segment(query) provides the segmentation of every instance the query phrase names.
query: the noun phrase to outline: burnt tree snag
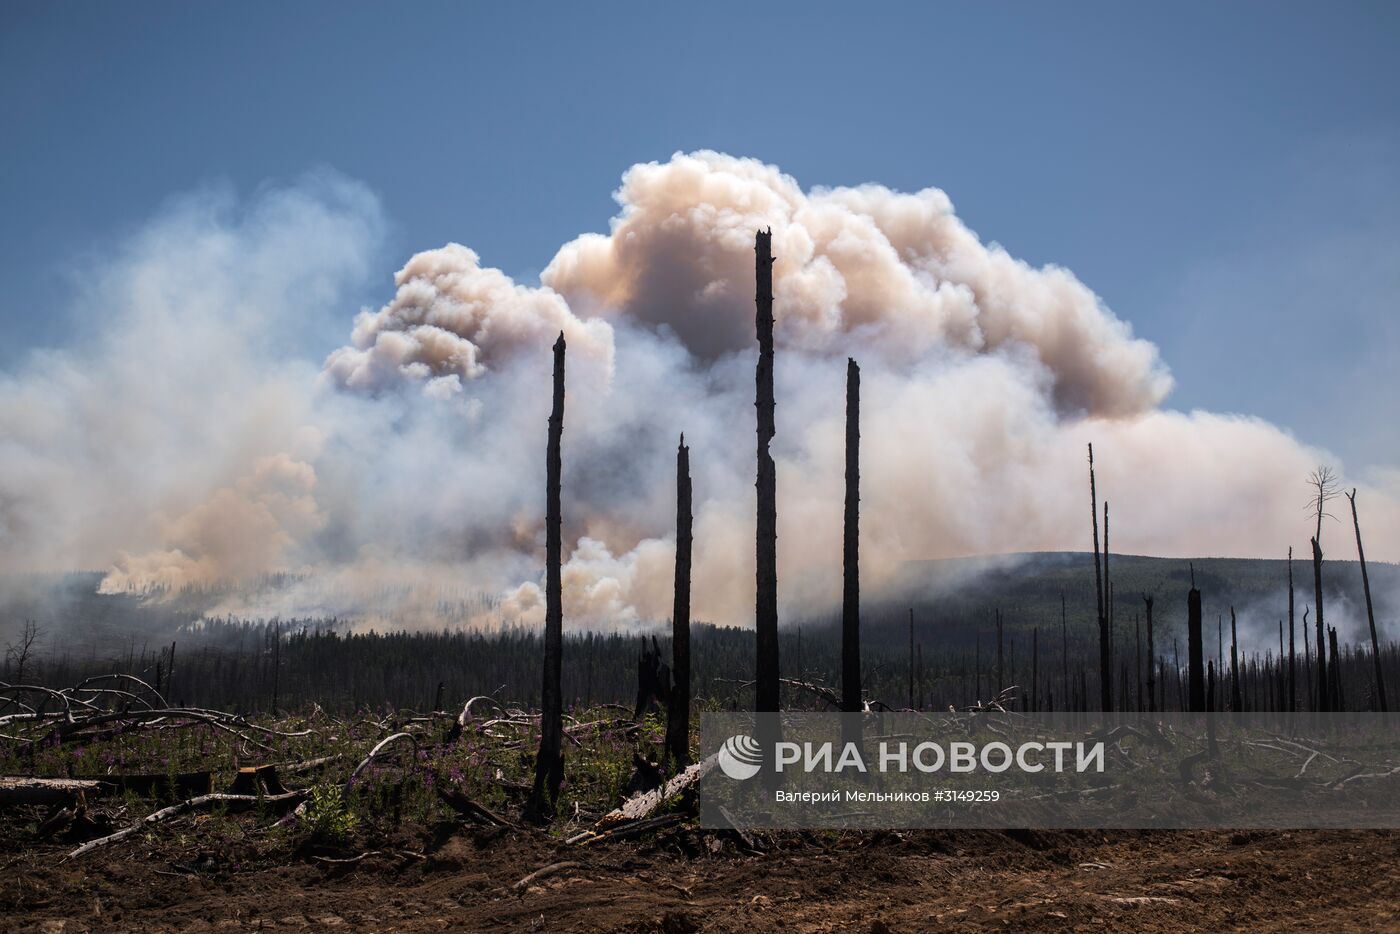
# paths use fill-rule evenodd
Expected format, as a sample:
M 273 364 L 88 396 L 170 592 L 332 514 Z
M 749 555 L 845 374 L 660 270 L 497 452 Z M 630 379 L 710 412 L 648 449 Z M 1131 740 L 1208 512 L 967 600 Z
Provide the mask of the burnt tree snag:
M 1289 630 L 1287 687 L 1288 697 L 1286 709 L 1290 712 L 1297 712 L 1296 681 L 1295 605 L 1295 597 L 1292 568 L 1292 546 L 1288 552 L 1288 626 Z
M 775 433 L 773 315 L 771 229 L 757 232 L 755 243 L 756 299 L 756 328 L 759 350 L 756 374 L 757 456 L 756 577 L 755 627 L 756 631 L 756 712 L 777 712 L 780 704 L 780 677 L 777 606 L 776 513 L 776 467 L 769 448 Z
M 1232 622 L 1232 637 L 1230 659 L 1231 696 L 1231 712 L 1240 712 L 1243 706 L 1242 701 L 1239 669 L 1236 614 L 1233 605 L 1230 609 Z
M 1201 591 L 1195 586 L 1193 576 L 1192 585 L 1188 593 L 1188 687 L 1189 703 L 1191 712 L 1202 712 L 1206 710 L 1202 625 Z
M 1314 574 L 1316 642 L 1318 662 L 1318 686 L 1317 711 L 1326 712 L 1330 709 L 1330 695 L 1328 681 L 1327 642 L 1323 611 L 1322 568 L 1323 555 L 1318 538 L 1314 537 L 1311 540 Z
M 1153 618 L 1154 596 L 1144 594 L 1147 640 L 1148 667 L 1147 672 L 1147 710 L 1152 713 L 1157 711 L 1156 701 L 1157 693 L 1157 664 L 1155 650 Z
M 1367 610 L 1372 650 L 1377 708 L 1381 712 L 1388 711 L 1384 681 L 1382 671 L 1380 650 L 1367 568 L 1359 525 L 1359 520 L 1356 505 L 1356 488 L 1347 494 L 1353 516 L 1356 537 L 1358 556 Z
M 1106 712 L 1112 709 L 1111 663 L 1104 583 L 1104 569 L 1101 564 L 1098 531 L 1098 510 L 1092 444 L 1088 444 L 1088 451 L 1091 494 L 1091 515 L 1093 530 L 1093 542 L 1097 611 L 1097 620 L 1099 629 L 1100 709 Z
M 668 712 L 666 746 L 678 773 L 688 766 L 690 689 L 690 598 L 692 543 L 692 490 L 687 447 L 681 434 L 677 452 L 677 521 L 672 624 L 672 666 L 673 684 Z
M 859 396 L 860 376 L 859 367 L 854 359 L 848 359 L 846 393 L 845 478 L 843 553 L 842 653 L 842 709 L 848 713 L 859 713 L 862 709 L 860 658 L 859 518 Z
M 526 818 L 542 824 L 552 818 L 563 775 L 561 670 L 562 666 L 561 505 L 560 481 L 562 460 L 561 451 L 565 394 L 564 388 L 566 343 L 562 331 L 553 347 L 553 393 L 551 413 L 548 420 L 546 526 L 546 609 L 541 714 L 541 739 L 536 759 L 534 784 L 526 809 Z

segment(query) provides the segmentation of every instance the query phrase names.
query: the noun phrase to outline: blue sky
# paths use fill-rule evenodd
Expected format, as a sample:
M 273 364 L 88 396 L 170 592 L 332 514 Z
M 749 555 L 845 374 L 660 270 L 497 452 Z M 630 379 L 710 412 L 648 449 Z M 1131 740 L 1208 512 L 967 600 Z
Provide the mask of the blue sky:
M 621 171 L 682 149 L 712 148 L 776 163 L 806 186 L 878 182 L 901 189 L 941 186 L 973 229 L 1030 262 L 1065 264 L 1162 350 L 1178 381 L 1170 406 L 1256 413 L 1344 456 L 1351 468 L 1400 464 L 1394 403 L 1400 380 L 1400 4 L 1022 4 L 706 4 L 28 3 L 0 4 L 0 326 L 0 368 L 33 349 L 70 340 L 69 305 L 93 259 L 113 250 L 174 195 L 222 183 L 244 194 L 325 166 L 367 183 L 392 222 L 381 268 L 371 269 L 335 336 L 339 344 L 359 303 L 379 305 L 390 293 L 390 274 L 410 253 L 456 239 L 510 273 L 529 279 L 579 231 L 605 229 Z M 318 356 L 334 344 L 298 348 Z

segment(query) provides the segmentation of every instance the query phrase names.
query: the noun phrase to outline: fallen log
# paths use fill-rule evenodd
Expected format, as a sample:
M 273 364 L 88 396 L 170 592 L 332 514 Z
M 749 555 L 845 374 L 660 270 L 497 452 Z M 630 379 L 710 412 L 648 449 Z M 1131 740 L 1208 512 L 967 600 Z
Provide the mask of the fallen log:
M 438 784 L 435 788 L 440 799 L 458 813 L 467 818 L 476 822 L 514 829 L 516 824 L 498 815 L 457 789 Z
M 275 796 L 235 795 L 216 793 L 196 797 L 156 811 L 139 821 L 110 835 L 89 841 L 68 854 L 64 860 L 76 858 L 103 846 L 120 841 L 154 825 L 187 814 L 211 809 L 223 803 L 229 812 L 240 812 L 262 805 L 278 807 L 293 806 L 305 800 L 310 792 L 299 790 Z
M 717 753 L 693 765 L 658 788 L 630 798 L 618 808 L 604 815 L 593 829 L 598 831 L 614 825 L 648 817 L 658 809 L 669 799 L 695 785 L 714 768 L 718 761 Z
M 99 794 L 111 786 L 95 780 L 58 778 L 0 777 L 0 807 L 24 805 L 35 805 L 70 804 L 77 796 L 88 793 Z
M 600 833 L 586 831 L 568 839 L 565 843 L 581 846 L 605 841 L 625 839 L 682 822 L 687 818 L 682 814 L 670 814 L 659 817 L 622 824 Z

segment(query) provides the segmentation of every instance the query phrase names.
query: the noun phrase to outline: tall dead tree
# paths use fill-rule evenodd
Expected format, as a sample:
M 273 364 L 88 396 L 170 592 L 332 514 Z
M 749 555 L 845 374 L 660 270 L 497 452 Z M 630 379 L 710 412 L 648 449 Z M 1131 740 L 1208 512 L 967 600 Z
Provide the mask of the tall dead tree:
M 1062 648 L 1062 691 L 1067 705 L 1070 697 L 1070 686 L 1068 660 L 1067 615 L 1065 594 L 1062 589 L 1061 596 Z
M 843 553 L 842 654 L 842 709 L 849 713 L 859 713 L 862 708 L 860 660 L 859 515 L 859 390 L 860 380 L 859 367 L 854 359 L 848 359 L 846 393 L 845 478 Z M 913 702 L 911 685 L 910 707 Z M 911 651 L 911 671 L 914 662 Z
M 909 607 L 908 614 L 909 654 L 908 705 L 910 709 L 914 709 L 914 621 L 913 608 Z
M 1135 643 L 1136 685 L 1137 699 L 1137 708 L 1139 712 L 1145 710 L 1142 660 L 1141 627 L 1140 621 L 1136 614 L 1134 615 Z M 1148 675 L 1150 679 L 1150 670 Z
M 1384 712 L 1388 711 L 1381 661 L 1380 649 L 1369 581 L 1356 504 L 1356 489 L 1354 488 L 1348 495 L 1353 517 L 1356 537 L 1358 556 L 1369 622 L 1375 683 L 1375 695 L 1379 711 Z
M 1110 550 L 1109 537 L 1109 505 L 1106 499 L 1103 504 L 1103 584 L 1108 636 L 1108 654 L 1110 669 L 1117 664 L 1116 627 L 1114 600 L 1114 589 L 1110 572 L 1109 559 Z M 1112 709 L 1113 698 L 1110 694 L 1110 705 L 1108 709 Z
M 1003 619 L 1000 609 L 995 609 L 995 629 L 997 641 L 996 668 L 996 693 L 998 698 L 1006 686 L 1004 678 L 1004 630 Z
M 1106 712 L 1112 710 L 1111 660 L 1108 622 L 1104 584 L 1104 570 L 1101 564 L 1098 530 L 1098 512 L 1092 443 L 1088 447 L 1091 494 L 1091 516 L 1093 527 L 1093 541 L 1097 611 L 1097 620 L 1099 629 L 1100 709 Z
M 755 241 L 756 273 L 756 327 L 759 355 L 756 371 L 757 451 L 756 579 L 755 627 L 756 631 L 756 712 L 777 712 L 780 704 L 780 678 L 777 601 L 776 516 L 776 469 L 769 447 L 775 434 L 774 365 L 771 229 L 757 232 Z
M 1341 681 L 1340 658 L 1337 639 L 1336 628 L 1328 626 L 1328 632 L 1330 655 L 1328 677 L 1330 688 L 1330 701 L 1331 709 L 1335 711 L 1341 711 L 1345 709 L 1343 690 Z
M 1201 712 L 1205 710 L 1205 672 L 1202 625 L 1201 591 L 1197 589 L 1192 574 L 1192 585 L 1188 593 L 1188 688 L 1190 711 Z
M 1154 599 L 1152 595 L 1144 594 L 1148 655 L 1147 688 L 1147 711 L 1156 713 L 1157 680 L 1156 676 L 1157 666 L 1155 651 L 1153 619 L 1153 611 Z
M 1029 702 L 1029 711 L 1038 713 L 1039 707 L 1039 699 L 1038 695 L 1039 687 L 1038 656 L 1038 627 L 1033 628 L 1031 686 Z
M 1322 564 L 1323 556 L 1318 539 L 1314 537 L 1311 542 L 1314 572 L 1316 641 L 1318 664 L 1318 687 L 1317 710 L 1324 712 L 1330 709 L 1328 683 L 1327 643 L 1323 612 L 1322 577 Z
M 541 738 L 535 764 L 534 785 L 526 807 L 526 817 L 535 822 L 547 822 L 553 815 L 563 777 L 562 732 L 562 587 L 561 448 L 565 395 L 565 340 L 562 330 L 553 347 L 553 393 L 551 413 L 548 420 L 546 511 L 546 608 L 541 706 Z
M 1289 631 L 1287 684 L 1288 700 L 1286 709 L 1290 712 L 1296 712 L 1297 708 L 1296 683 L 1296 653 L 1295 630 L 1295 597 L 1292 566 L 1292 546 L 1288 552 L 1288 627 Z
M 1230 607 L 1232 626 L 1232 638 L 1230 659 L 1231 695 L 1231 712 L 1240 712 L 1243 706 L 1242 702 L 1239 667 L 1237 636 L 1237 629 L 1236 614 L 1233 606 Z
M 1301 622 L 1301 628 L 1303 636 L 1305 653 L 1304 668 L 1304 681 L 1307 688 L 1308 700 L 1308 709 L 1317 709 L 1314 697 L 1317 682 L 1312 673 L 1312 660 L 1310 646 L 1310 632 L 1308 626 L 1308 618 L 1311 608 L 1305 606 Z
M 692 491 L 687 447 L 681 434 L 677 451 L 677 499 L 676 546 L 672 624 L 672 667 L 673 683 L 668 713 L 666 746 L 678 773 L 689 763 L 690 653 L 690 603 L 692 540 Z
M 1337 475 L 1326 465 L 1317 467 L 1308 477 L 1307 482 L 1312 491 L 1308 508 L 1315 513 L 1316 521 L 1315 534 L 1311 541 L 1314 575 L 1316 641 L 1319 673 L 1318 710 L 1326 711 L 1330 708 L 1328 684 L 1328 645 L 1324 620 L 1322 572 L 1323 554 L 1320 542 L 1323 517 L 1334 518 L 1327 511 L 1327 505 L 1338 493 Z

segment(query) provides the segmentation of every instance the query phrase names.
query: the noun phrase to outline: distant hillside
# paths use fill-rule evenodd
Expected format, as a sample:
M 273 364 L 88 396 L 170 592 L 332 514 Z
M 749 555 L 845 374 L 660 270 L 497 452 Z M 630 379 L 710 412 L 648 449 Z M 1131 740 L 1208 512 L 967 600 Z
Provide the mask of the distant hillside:
M 1060 630 L 1062 594 L 1071 641 L 1095 637 L 1094 556 L 1088 551 L 1021 554 L 907 563 L 886 593 L 868 598 L 865 616 L 873 639 L 907 639 L 907 612 L 913 607 L 916 629 L 923 639 L 961 645 L 990 630 L 994 609 L 1001 609 L 1009 632 L 1041 627 L 1043 638 Z M 1112 554 L 1107 565 L 1113 587 L 1118 631 L 1131 640 L 1134 617 L 1143 614 L 1143 593 L 1154 596 L 1154 623 L 1159 633 L 1184 638 L 1186 599 L 1193 573 L 1202 595 L 1207 628 L 1213 630 L 1217 616 L 1222 616 L 1228 633 L 1230 606 L 1235 606 L 1242 639 L 1262 651 L 1277 645 L 1279 619 L 1286 621 L 1288 561 L 1269 559 L 1206 558 L 1184 559 Z M 1337 627 L 1341 640 L 1369 639 L 1359 566 L 1356 561 L 1326 561 L 1324 565 L 1324 607 L 1326 624 Z M 1381 638 L 1400 638 L 1400 564 L 1367 563 Z M 1297 622 L 1301 625 L 1303 610 L 1314 603 L 1311 560 L 1293 560 Z

